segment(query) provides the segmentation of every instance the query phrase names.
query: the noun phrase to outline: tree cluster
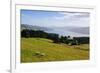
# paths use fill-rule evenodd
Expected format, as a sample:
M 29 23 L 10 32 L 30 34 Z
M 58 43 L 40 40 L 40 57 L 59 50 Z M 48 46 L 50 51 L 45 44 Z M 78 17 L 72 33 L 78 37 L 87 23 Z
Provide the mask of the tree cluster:
M 89 42 L 89 37 L 74 37 L 73 39 L 77 40 L 79 42 L 77 43 L 84 44 L 88 44 Z
M 45 38 L 53 40 L 55 43 L 59 42 L 59 35 L 54 33 L 48 33 L 41 30 L 31 30 L 25 29 L 21 31 L 21 37 L 30 38 L 34 37 Z
M 59 34 L 52 33 L 48 33 L 41 30 L 31 30 L 25 29 L 21 31 L 21 37 L 30 38 L 34 37 L 45 38 L 53 40 L 54 43 L 63 43 L 73 45 L 81 44 L 85 44 L 89 43 L 89 37 L 73 37 L 73 39 L 70 38 L 70 36 L 59 36 Z

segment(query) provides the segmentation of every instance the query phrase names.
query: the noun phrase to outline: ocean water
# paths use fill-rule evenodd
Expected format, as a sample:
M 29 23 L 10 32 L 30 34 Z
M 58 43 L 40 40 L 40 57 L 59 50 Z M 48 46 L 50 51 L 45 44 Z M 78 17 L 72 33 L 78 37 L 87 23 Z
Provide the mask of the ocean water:
M 82 33 L 76 32 L 68 30 L 62 29 L 55 29 L 51 30 L 45 32 L 51 33 L 55 33 L 60 35 L 61 37 L 61 35 L 66 36 L 79 37 L 89 37 L 89 33 L 84 33 L 86 34 Z

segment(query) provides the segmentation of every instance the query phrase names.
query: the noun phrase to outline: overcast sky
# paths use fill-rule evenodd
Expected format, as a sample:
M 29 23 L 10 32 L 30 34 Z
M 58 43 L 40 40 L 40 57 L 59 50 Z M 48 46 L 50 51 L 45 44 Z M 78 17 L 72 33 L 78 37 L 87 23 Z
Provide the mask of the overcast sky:
M 73 26 L 78 27 L 76 26 L 81 27 L 89 27 L 89 17 L 90 19 L 89 13 L 85 13 L 81 12 L 82 13 L 76 12 L 68 12 L 54 11 L 47 11 L 33 10 L 21 10 L 21 24 L 26 24 L 39 26 L 50 27 L 62 27 L 69 26 Z

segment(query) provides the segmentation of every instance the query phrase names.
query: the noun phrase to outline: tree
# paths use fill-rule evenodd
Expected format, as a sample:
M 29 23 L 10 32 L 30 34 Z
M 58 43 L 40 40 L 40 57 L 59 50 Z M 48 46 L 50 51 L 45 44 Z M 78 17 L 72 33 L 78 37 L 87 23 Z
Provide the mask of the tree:
M 68 41 L 68 37 L 64 36 L 61 36 L 60 39 L 61 44 L 62 43 L 66 43 L 67 45 Z
M 25 37 L 26 38 L 30 37 L 30 34 L 29 30 L 25 29 L 21 31 L 21 37 Z
M 70 39 L 70 36 L 68 36 L 68 39 Z
M 53 40 L 54 43 L 59 43 L 59 35 L 54 33 L 48 33 L 48 34 L 47 38 Z

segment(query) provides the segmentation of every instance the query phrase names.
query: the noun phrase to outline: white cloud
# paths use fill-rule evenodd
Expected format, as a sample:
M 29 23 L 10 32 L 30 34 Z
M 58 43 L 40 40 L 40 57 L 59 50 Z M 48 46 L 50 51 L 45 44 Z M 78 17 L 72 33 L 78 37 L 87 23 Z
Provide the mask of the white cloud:
M 76 19 L 74 18 L 80 18 L 89 17 L 89 13 L 82 13 L 70 12 L 59 12 L 57 13 L 63 16 L 55 16 L 54 19 L 62 20 L 65 19 L 71 19 L 69 18 L 74 19 L 72 18 Z
M 53 18 L 54 20 L 59 22 L 59 24 L 57 25 L 62 26 L 84 26 L 82 27 L 86 26 L 89 26 L 89 13 L 84 13 L 70 12 L 59 12 L 57 13 L 61 15 L 59 16 L 54 16 Z M 61 22 L 61 23 L 60 24 L 60 22 Z M 61 24 L 63 25 L 60 25 Z

